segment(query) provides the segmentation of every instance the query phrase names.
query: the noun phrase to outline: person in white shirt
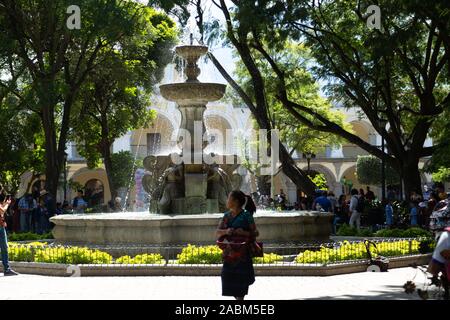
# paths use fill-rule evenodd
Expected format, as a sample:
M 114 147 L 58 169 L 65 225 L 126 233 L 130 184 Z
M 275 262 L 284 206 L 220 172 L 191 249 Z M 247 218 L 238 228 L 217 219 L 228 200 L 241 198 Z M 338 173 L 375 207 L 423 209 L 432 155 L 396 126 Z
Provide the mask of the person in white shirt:
M 431 261 L 429 267 L 429 272 L 434 275 L 438 275 L 442 271 L 444 270 L 446 264 L 450 264 L 450 227 L 447 227 L 440 235 L 433 253 Z
M 363 212 L 359 212 L 357 206 L 358 208 L 358 203 L 359 199 L 358 190 L 352 188 L 351 193 L 351 198 L 350 203 L 349 210 L 351 214 L 349 224 L 352 228 L 356 222 L 356 228 L 360 230 L 361 213 Z
M 441 279 L 444 290 L 444 299 L 449 299 L 450 273 L 450 227 L 446 227 L 442 233 L 440 234 L 430 262 L 428 267 L 428 271 L 432 274 L 434 278 L 438 277 L 441 272 L 443 276 L 442 275 Z

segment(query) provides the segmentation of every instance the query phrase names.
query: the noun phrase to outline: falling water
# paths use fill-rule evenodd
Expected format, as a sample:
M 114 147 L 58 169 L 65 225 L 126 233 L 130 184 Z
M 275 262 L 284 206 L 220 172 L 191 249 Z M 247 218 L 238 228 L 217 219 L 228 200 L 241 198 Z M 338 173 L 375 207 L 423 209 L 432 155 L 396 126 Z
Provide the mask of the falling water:
M 141 128 L 139 132 L 139 136 L 138 143 L 134 156 L 134 158 L 132 170 L 130 175 L 130 179 L 128 184 L 127 191 L 124 203 L 123 211 L 127 211 L 127 204 L 130 197 L 132 186 L 133 180 L 135 183 L 135 172 L 137 168 L 137 159 L 140 153 L 141 143 L 144 130 L 144 128 Z M 158 116 L 155 120 L 155 128 L 154 132 L 162 134 L 160 128 L 161 121 L 158 121 Z M 151 154 L 156 156 L 156 149 L 157 145 L 155 142 L 152 146 Z M 155 168 L 154 166 L 152 174 L 156 173 L 155 172 Z M 151 201 L 150 194 L 148 200 Z M 159 176 L 158 180 L 161 178 Z M 155 182 L 159 182 L 161 181 L 157 181 Z
M 125 198 L 123 209 L 122 211 L 127 211 L 127 206 L 129 197 L 131 190 L 131 185 L 134 178 L 136 167 L 137 157 L 140 149 L 141 141 L 143 130 L 143 128 L 140 129 L 140 130 L 138 142 L 138 145 L 135 152 L 133 164 L 130 176 L 130 179 L 128 184 L 127 191 Z

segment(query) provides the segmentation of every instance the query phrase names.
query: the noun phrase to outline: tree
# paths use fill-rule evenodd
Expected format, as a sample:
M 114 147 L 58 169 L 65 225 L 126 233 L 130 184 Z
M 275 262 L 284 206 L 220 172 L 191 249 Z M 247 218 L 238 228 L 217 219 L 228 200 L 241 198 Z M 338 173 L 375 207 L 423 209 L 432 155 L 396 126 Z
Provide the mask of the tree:
M 265 84 L 263 77 L 256 64 L 249 41 L 250 32 L 248 25 L 240 24 L 233 24 L 231 15 L 224 1 L 216 2 L 212 2 L 223 12 L 226 22 L 226 32 L 227 40 L 237 52 L 251 79 L 252 92 L 246 92 L 222 66 L 212 53 L 207 54 L 218 70 L 236 92 L 252 113 L 256 121 L 259 128 L 267 130 L 268 132 L 274 129 L 269 113 L 269 103 L 266 95 Z M 303 189 L 306 194 L 313 196 L 315 187 L 304 171 L 299 169 L 286 147 L 277 138 L 277 141 L 271 141 L 271 137 L 269 133 L 267 140 L 270 144 L 278 144 L 279 148 L 279 157 L 283 171 L 298 187 Z M 205 30 L 204 26 L 199 23 L 203 20 L 197 20 L 200 30 Z M 212 32 L 213 36 L 218 36 L 218 32 Z M 201 1 L 196 2 L 197 7 L 201 5 Z M 219 27 L 217 24 L 213 23 L 211 25 Z
M 356 173 L 359 183 L 367 185 L 382 185 L 381 176 L 382 164 L 380 159 L 374 156 L 369 155 L 367 156 L 358 156 L 356 166 Z M 386 173 L 386 180 L 387 184 L 393 185 L 397 185 L 400 180 L 398 173 L 389 165 L 385 167 Z
M 322 173 L 318 173 L 313 176 L 309 175 L 308 176 L 311 180 L 317 187 L 318 190 L 328 190 L 328 187 L 326 179 L 324 174 Z
M 442 182 L 450 180 L 450 156 L 449 158 L 450 150 L 450 110 L 446 109 L 442 115 L 439 120 L 435 121 L 435 123 L 432 128 L 431 136 L 433 137 L 433 143 L 437 146 L 433 153 L 432 157 L 427 160 L 423 169 L 423 171 L 432 174 L 432 180 L 438 182 Z
M 111 165 L 110 188 L 116 190 L 120 188 L 124 188 L 129 187 L 130 181 L 134 175 L 137 167 L 142 167 L 142 164 L 135 163 L 135 159 L 132 154 L 128 151 L 121 151 L 111 155 Z
M 268 105 L 268 113 L 272 123 L 272 128 L 279 130 L 280 134 L 280 139 L 286 147 L 291 158 L 295 152 L 300 153 L 318 153 L 324 150 L 325 146 L 338 146 L 343 140 L 333 134 L 312 130 L 298 122 L 290 113 L 286 112 L 283 106 L 276 97 L 277 91 L 276 81 L 277 77 L 270 66 L 258 52 L 254 52 L 255 62 L 258 68 L 265 77 L 265 93 L 267 97 Z M 331 109 L 331 105 L 328 100 L 320 96 L 319 91 L 319 87 L 306 67 L 310 61 L 309 53 L 306 47 L 300 44 L 290 42 L 285 44 L 284 49 L 279 52 L 274 53 L 280 61 L 289 66 L 291 71 L 289 79 L 289 91 L 291 95 L 296 96 L 329 119 L 333 119 L 341 125 L 347 127 L 344 121 L 344 116 L 341 112 Z M 243 90 L 254 97 L 253 83 L 247 69 L 240 60 L 236 64 L 236 81 Z M 259 189 L 263 190 L 269 181 L 270 177 L 260 177 L 259 172 L 261 168 L 257 165 L 250 165 L 244 160 L 243 166 L 256 176 L 259 184 Z M 255 129 L 259 128 L 257 123 L 254 123 Z M 316 180 L 311 180 L 317 187 Z M 311 122 L 315 120 L 310 117 Z M 238 100 L 238 96 L 233 99 Z
M 268 103 L 268 115 L 271 120 L 273 128 L 280 131 L 280 139 L 285 145 L 291 155 L 295 152 L 304 153 L 318 153 L 324 150 L 325 146 L 337 147 L 344 141 L 340 137 L 330 133 L 313 130 L 299 122 L 292 114 L 288 113 L 277 98 L 277 76 L 273 71 L 267 61 L 257 51 L 252 53 L 258 68 L 264 76 L 265 82 L 265 91 Z M 327 99 L 322 97 L 319 92 L 319 86 L 315 81 L 308 69 L 308 65 L 311 61 L 309 51 L 304 45 L 290 42 L 285 42 L 283 49 L 273 53 L 280 62 L 290 71 L 287 81 L 289 95 L 294 97 L 318 112 L 327 118 L 350 130 L 350 126 L 344 122 L 344 114 L 337 110 L 333 110 L 331 104 Z M 236 81 L 240 86 L 246 92 L 254 96 L 254 92 L 251 77 L 246 68 L 241 61 L 237 61 L 236 73 Z M 308 117 L 310 121 L 316 121 L 312 117 Z
M 433 181 L 442 183 L 450 181 L 450 169 L 448 168 L 441 167 L 435 172 L 433 172 L 432 177 Z
M 0 131 L 0 141 L 3 141 L 0 145 L 0 190 L 5 190 L 10 194 L 16 194 L 20 185 L 22 175 L 27 171 L 36 172 L 40 172 L 43 168 L 43 151 L 42 146 L 43 142 L 39 120 L 37 117 L 28 117 L 11 105 L 4 101 L 0 105 L 0 123 L 2 123 L 2 127 Z
M 228 37 L 248 69 L 256 88 L 262 93 L 265 78 L 257 66 L 251 49 L 258 51 L 270 65 L 277 76 L 278 88 L 277 98 L 298 121 L 312 129 L 336 134 L 385 161 L 398 171 L 404 182 L 406 194 L 412 191 L 421 192 L 420 174 L 418 164 L 421 158 L 432 154 L 436 147 L 424 147 L 424 143 L 435 122 L 450 105 L 450 94 L 448 90 L 450 46 L 449 38 L 450 12 L 445 10 L 445 0 L 431 3 L 420 1 L 382 1 L 378 4 L 383 9 L 382 30 L 368 29 L 364 12 L 370 1 L 358 1 L 356 8 L 351 1 L 310 0 L 285 2 L 266 0 L 255 2 L 231 1 L 230 9 L 224 0 L 213 1 L 225 14 Z M 354 107 L 371 122 L 376 131 L 384 138 L 387 144 L 387 150 L 381 150 L 321 114 L 289 93 L 288 84 L 290 70 L 271 53 L 282 49 L 286 39 L 305 42 L 317 62 L 312 69 L 316 77 L 327 80 L 327 93 L 346 108 Z M 256 103 L 263 106 L 266 102 L 263 94 L 259 94 Z M 381 127 L 382 119 L 387 119 L 390 128 Z
M 70 121 L 74 105 L 77 100 L 80 89 L 90 73 L 95 69 L 105 67 L 97 58 L 100 52 L 116 50 L 117 41 L 123 38 L 132 36 L 139 31 L 134 28 L 142 6 L 132 1 L 112 0 L 60 0 L 56 1 L 36 0 L 31 1 L 21 0 L 0 0 L 0 32 L 2 36 L 0 47 L 0 55 L 12 62 L 10 70 L 3 70 L 20 84 L 19 91 L 22 100 L 27 102 L 28 110 L 36 113 L 40 117 L 45 138 L 46 189 L 55 197 L 60 173 L 63 165 L 65 149 L 70 127 Z M 75 4 L 82 8 L 82 27 L 78 30 L 69 30 L 66 23 L 68 7 Z
M 150 8 L 143 8 L 135 27 L 139 32 L 132 36 L 123 38 L 118 42 L 120 50 L 99 52 L 97 59 L 109 68 L 100 68 L 90 73 L 85 83 L 80 90 L 79 111 L 77 118 L 73 120 L 74 125 L 73 138 L 80 147 L 80 152 L 87 160 L 90 167 L 96 166 L 101 158 L 105 167 L 111 189 L 111 199 L 116 196 L 117 191 L 112 180 L 114 175 L 112 163 L 111 147 L 115 140 L 131 130 L 148 126 L 156 114 L 148 108 L 150 104 L 149 98 L 155 85 L 161 80 L 164 68 L 172 59 L 171 49 L 176 38 L 176 28 L 174 22 L 165 15 Z

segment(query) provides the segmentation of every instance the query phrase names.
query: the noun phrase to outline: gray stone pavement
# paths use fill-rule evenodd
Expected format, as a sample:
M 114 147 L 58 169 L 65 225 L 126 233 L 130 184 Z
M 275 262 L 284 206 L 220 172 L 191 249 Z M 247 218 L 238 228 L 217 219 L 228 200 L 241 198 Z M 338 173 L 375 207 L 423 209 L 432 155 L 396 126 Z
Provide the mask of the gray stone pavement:
M 196 300 L 213 299 L 231 299 L 221 296 L 221 284 L 220 277 L 51 277 L 31 275 L 21 275 L 14 277 L 4 277 L 0 273 L 0 299 L 138 299 L 172 299 L 176 300 L 191 299 Z M 407 281 L 412 279 L 416 273 L 416 269 L 408 268 L 391 269 L 386 273 L 360 273 L 323 277 L 257 277 L 255 284 L 251 286 L 247 299 L 267 299 L 272 300 L 289 299 L 418 299 L 417 294 L 408 295 L 403 292 L 402 285 Z M 422 282 L 426 279 L 418 271 L 415 281 Z

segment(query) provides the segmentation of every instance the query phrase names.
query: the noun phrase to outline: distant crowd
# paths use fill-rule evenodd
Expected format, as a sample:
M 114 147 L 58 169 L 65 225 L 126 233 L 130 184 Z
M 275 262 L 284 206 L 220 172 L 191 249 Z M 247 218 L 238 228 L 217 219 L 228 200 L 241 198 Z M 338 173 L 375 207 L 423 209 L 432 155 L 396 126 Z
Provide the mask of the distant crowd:
M 48 232 L 52 229 L 53 225 L 49 219 L 55 215 L 79 213 L 85 213 L 88 209 L 88 203 L 84 196 L 83 190 L 78 190 L 77 195 L 70 204 L 68 201 L 60 202 L 56 202 L 54 198 L 45 190 L 34 190 L 30 193 L 26 193 L 23 197 L 17 198 L 9 195 L 3 194 L 5 198 L 7 195 L 11 202 L 5 214 L 5 220 L 7 224 L 7 232 L 30 232 L 39 234 L 43 234 Z M 121 203 L 122 199 L 117 196 L 114 200 L 109 202 L 107 211 L 112 212 L 118 212 L 123 210 Z
M 417 226 L 428 227 L 430 223 L 430 218 L 440 200 L 444 200 L 449 198 L 442 184 L 437 184 L 432 188 L 426 186 L 422 196 L 415 192 L 411 193 L 408 198 L 402 201 L 397 190 L 390 186 L 387 187 L 386 198 L 380 201 L 368 185 L 365 189 L 351 189 L 350 195 L 342 194 L 337 198 L 333 192 L 324 190 L 317 190 L 315 198 L 307 197 L 301 197 L 299 201 L 289 205 L 287 197 L 282 188 L 274 198 L 267 195 L 260 195 L 254 194 L 254 199 L 257 204 L 259 209 L 265 209 L 289 211 L 290 210 L 312 210 L 333 213 L 335 216 L 334 225 L 341 224 L 347 224 L 358 229 L 361 227 L 361 216 L 370 209 L 381 211 L 381 215 L 377 216 L 369 214 L 367 222 L 370 226 L 379 225 L 390 228 L 399 223 L 396 219 L 394 213 L 401 205 L 406 213 L 407 221 L 400 221 L 401 223 L 413 226 Z

